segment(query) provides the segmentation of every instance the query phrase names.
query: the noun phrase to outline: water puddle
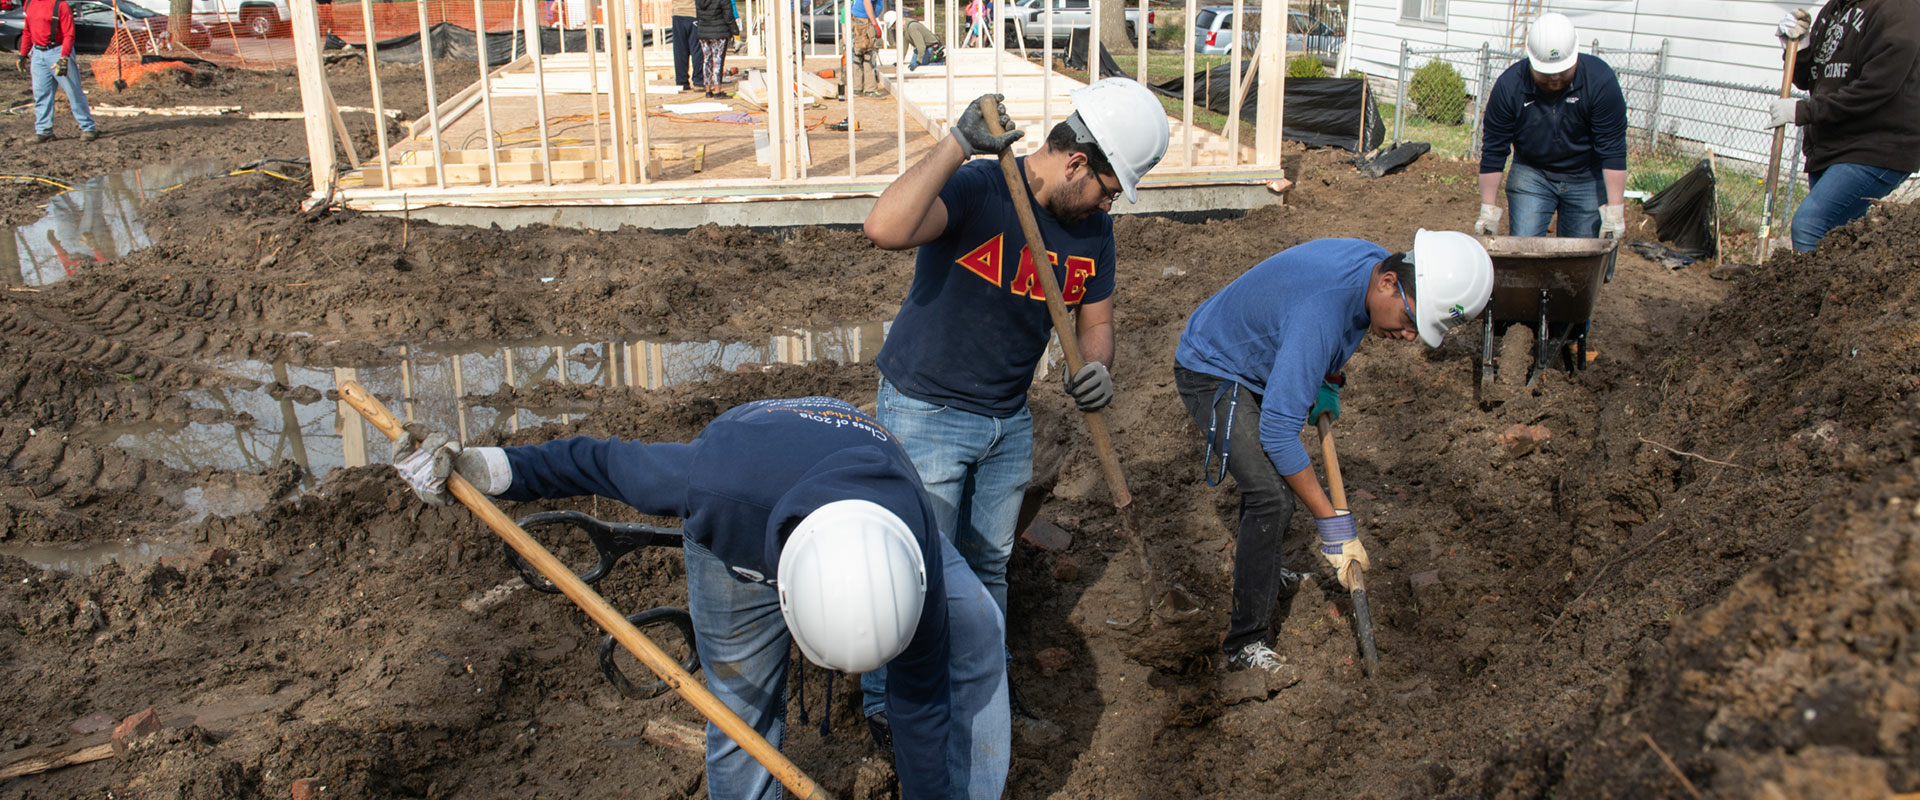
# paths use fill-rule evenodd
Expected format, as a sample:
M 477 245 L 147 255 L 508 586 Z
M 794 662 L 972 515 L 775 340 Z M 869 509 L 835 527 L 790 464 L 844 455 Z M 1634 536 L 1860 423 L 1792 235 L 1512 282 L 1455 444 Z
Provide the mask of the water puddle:
M 215 410 L 222 421 L 166 426 L 151 424 L 97 429 L 86 437 L 188 472 L 203 469 L 261 471 L 290 458 L 315 479 L 338 467 L 390 461 L 390 447 L 384 436 L 326 394 L 347 380 L 359 381 L 404 421 L 419 421 L 467 442 L 483 435 L 506 433 L 553 422 L 568 423 L 582 416 L 564 408 L 535 408 L 486 401 L 509 387 L 525 390 L 546 382 L 658 389 L 708 379 L 714 375 L 769 364 L 803 364 L 827 358 L 848 364 L 872 359 L 892 323 L 878 322 L 836 327 L 798 330 L 753 341 L 667 342 L 641 339 L 581 340 L 551 339 L 401 347 L 388 364 L 318 369 L 281 362 L 246 361 L 214 365 L 229 374 L 262 384 L 256 388 L 197 389 L 187 395 L 195 408 Z M 198 514 L 229 514 L 240 499 L 214 497 L 212 490 L 191 499 Z
M 0 229 L 8 244 L 0 244 L 0 262 L 11 258 L 12 264 L 0 263 L 0 280 L 9 285 L 39 286 L 60 281 L 84 269 L 118 258 L 151 245 L 139 207 L 146 201 L 191 180 L 228 171 L 226 166 L 210 159 L 195 159 L 158 166 L 144 167 L 98 177 L 48 200 L 46 216 L 31 225 Z
M 157 561 L 164 556 L 188 552 L 189 546 L 182 544 L 126 540 L 117 542 L 63 545 L 0 543 L 0 555 L 17 557 L 39 568 L 84 574 L 89 573 L 110 562 L 118 562 L 127 570 Z

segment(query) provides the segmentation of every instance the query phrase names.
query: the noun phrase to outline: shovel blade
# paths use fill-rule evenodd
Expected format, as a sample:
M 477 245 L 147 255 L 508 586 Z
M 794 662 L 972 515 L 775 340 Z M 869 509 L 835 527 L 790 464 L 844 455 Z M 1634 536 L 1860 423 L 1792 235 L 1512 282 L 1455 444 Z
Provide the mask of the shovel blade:
M 1372 678 L 1377 676 L 1379 665 L 1379 658 L 1374 636 L 1370 605 L 1365 588 L 1355 588 L 1351 592 L 1357 636 L 1363 659 L 1363 667 L 1367 677 Z

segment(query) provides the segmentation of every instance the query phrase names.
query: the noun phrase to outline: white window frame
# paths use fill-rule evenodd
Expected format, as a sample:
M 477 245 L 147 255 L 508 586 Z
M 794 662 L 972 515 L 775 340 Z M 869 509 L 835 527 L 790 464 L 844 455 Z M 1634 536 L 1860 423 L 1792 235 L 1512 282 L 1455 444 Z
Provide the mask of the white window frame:
M 1400 18 L 1403 21 L 1438 24 L 1444 25 L 1446 21 L 1446 11 L 1447 0 L 1400 0 Z M 1410 6 L 1417 8 L 1417 13 L 1412 14 L 1408 13 Z

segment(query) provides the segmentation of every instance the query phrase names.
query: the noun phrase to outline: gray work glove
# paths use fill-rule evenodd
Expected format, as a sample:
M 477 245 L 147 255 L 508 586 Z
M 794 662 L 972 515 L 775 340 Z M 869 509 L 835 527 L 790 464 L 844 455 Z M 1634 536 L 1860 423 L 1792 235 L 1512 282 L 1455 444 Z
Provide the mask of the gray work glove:
M 1114 388 L 1110 372 L 1106 366 L 1098 362 L 1087 362 L 1079 371 L 1071 375 L 1063 375 L 1065 390 L 1083 412 L 1097 411 L 1110 403 L 1114 395 Z
M 451 505 L 456 501 L 447 486 L 449 477 L 456 472 L 483 493 L 492 496 L 503 492 L 511 485 L 511 472 L 503 450 L 492 447 L 463 448 L 440 433 L 428 433 L 423 426 L 413 425 L 395 442 L 394 467 L 422 501 L 435 505 Z
M 1480 207 L 1480 213 L 1474 224 L 1473 230 L 1476 235 L 1492 236 L 1497 235 L 1497 227 L 1502 213 L 1500 208 L 1496 205 L 1482 203 Z
M 1624 236 L 1626 229 L 1626 223 L 1624 217 L 1624 204 L 1610 204 L 1601 207 L 1600 212 L 1602 222 L 1600 234 L 1602 238 L 1611 239 L 1617 239 Z
M 1005 109 L 1004 96 L 999 94 L 989 94 L 976 99 L 970 103 L 952 128 L 951 133 L 961 146 L 967 159 L 981 154 L 997 156 L 1004 152 L 1025 134 L 1014 128 L 1013 122 Z M 1000 127 L 1006 132 L 997 137 L 989 131 L 981 100 L 991 96 L 998 106 Z

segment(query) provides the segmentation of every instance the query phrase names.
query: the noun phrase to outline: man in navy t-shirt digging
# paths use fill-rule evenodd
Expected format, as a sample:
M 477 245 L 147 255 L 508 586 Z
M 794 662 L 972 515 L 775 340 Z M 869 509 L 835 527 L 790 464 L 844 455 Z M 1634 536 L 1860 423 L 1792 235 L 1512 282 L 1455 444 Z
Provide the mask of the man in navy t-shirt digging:
M 707 688 L 777 748 L 784 732 L 789 639 L 816 665 L 861 674 L 888 664 L 891 675 L 884 703 L 897 731 L 892 747 L 904 798 L 998 800 L 1010 765 L 1002 614 L 938 528 L 934 504 L 922 488 L 912 463 L 890 432 L 843 401 L 821 397 L 751 402 L 720 415 L 690 443 L 640 443 L 575 437 L 527 447 L 462 449 L 436 434 L 416 449 L 410 435 L 397 444 L 395 467 L 428 503 L 452 503 L 445 481 L 455 470 L 485 494 L 516 500 L 594 495 L 624 502 L 645 514 L 683 518 L 689 608 Z M 715 726 L 707 726 L 707 794 L 716 800 L 772 800 L 782 789 L 770 773 Z
M 865 223 L 865 234 L 881 249 L 918 248 L 913 281 L 876 362 L 881 374 L 876 417 L 900 437 L 932 498 L 938 522 L 1004 613 L 1007 607 L 1007 567 L 1022 499 L 1032 475 L 1032 422 L 1025 397 L 1053 329 L 1038 275 L 999 165 L 990 160 L 967 163 L 973 155 L 1001 155 L 1021 136 L 1001 107 L 1002 136 L 991 134 L 978 98 L 931 151 L 884 191 Z M 1109 207 L 1121 193 L 1136 202 L 1139 180 L 1164 156 L 1169 140 L 1168 116 L 1150 90 L 1131 79 L 1104 79 L 1074 93 L 1075 112 L 1051 130 L 1043 147 L 1018 162 L 1064 303 L 1077 311 L 1076 334 L 1086 365 L 1065 382 L 1082 410 L 1100 409 L 1112 399 L 1112 303 L 1116 261 Z M 883 673 L 863 677 L 864 707 L 876 740 L 884 745 L 887 719 L 881 704 L 886 680 Z

